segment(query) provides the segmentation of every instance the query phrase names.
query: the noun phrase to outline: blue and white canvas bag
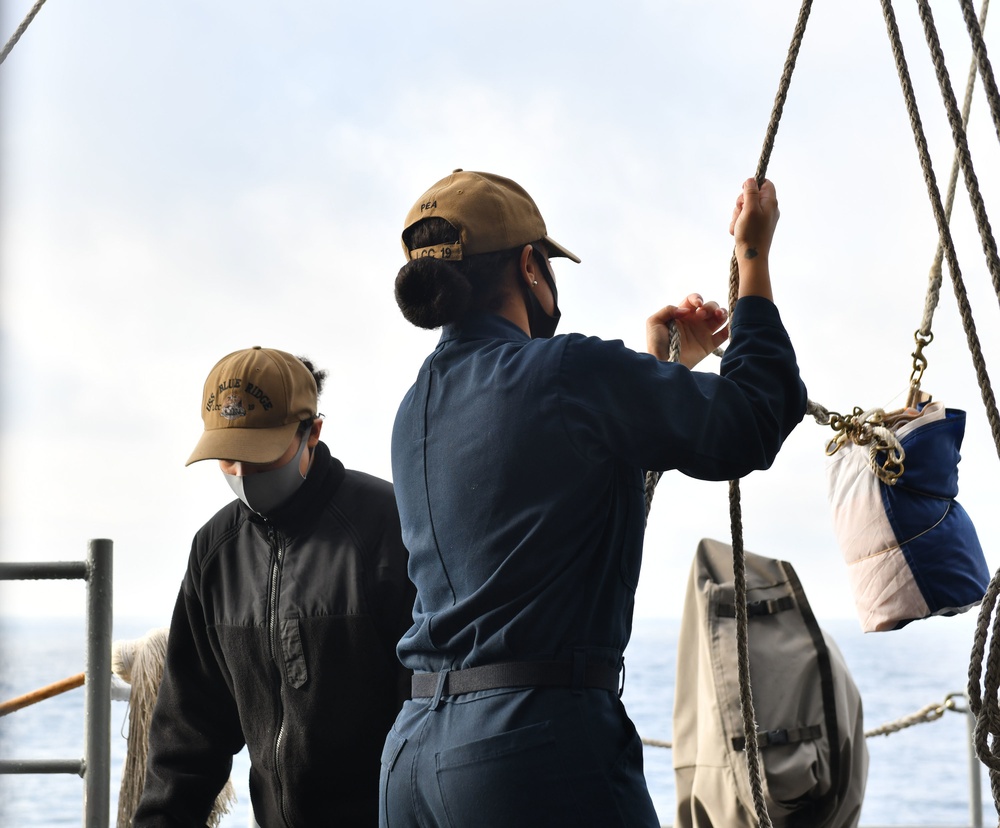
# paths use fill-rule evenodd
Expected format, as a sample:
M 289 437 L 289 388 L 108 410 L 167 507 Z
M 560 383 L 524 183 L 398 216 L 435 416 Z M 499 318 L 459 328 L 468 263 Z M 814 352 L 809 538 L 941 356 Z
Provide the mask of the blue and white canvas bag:
M 951 615 L 968 610 L 982 600 L 991 577 L 972 519 L 955 499 L 958 493 L 958 465 L 966 420 L 965 411 L 945 408 L 942 402 L 923 403 L 918 415 L 891 427 L 899 446 L 902 474 L 891 483 L 883 482 L 873 468 L 885 461 L 885 452 L 874 453 L 869 446 L 846 442 L 832 454 L 827 468 L 829 501 L 832 508 L 834 530 L 845 559 L 861 625 L 865 632 L 897 629 L 914 620 L 935 615 Z

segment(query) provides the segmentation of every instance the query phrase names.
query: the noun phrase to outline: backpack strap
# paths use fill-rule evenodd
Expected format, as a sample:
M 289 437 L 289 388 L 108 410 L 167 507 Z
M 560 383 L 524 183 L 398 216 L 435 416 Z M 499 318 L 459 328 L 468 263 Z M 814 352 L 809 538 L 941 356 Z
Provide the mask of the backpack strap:
M 775 746 L 780 746 L 818 739 L 822 737 L 822 727 L 818 724 L 809 726 L 787 729 L 781 729 L 769 731 L 757 731 L 757 748 L 763 748 Z M 732 738 L 733 748 L 738 751 L 744 751 L 746 742 L 745 737 L 741 736 Z
M 796 604 L 794 596 L 786 595 L 775 599 L 748 602 L 747 607 L 748 617 L 755 617 L 773 615 L 777 613 L 795 608 Z M 736 618 L 735 604 L 724 604 L 720 603 L 717 607 L 717 613 L 718 617 Z

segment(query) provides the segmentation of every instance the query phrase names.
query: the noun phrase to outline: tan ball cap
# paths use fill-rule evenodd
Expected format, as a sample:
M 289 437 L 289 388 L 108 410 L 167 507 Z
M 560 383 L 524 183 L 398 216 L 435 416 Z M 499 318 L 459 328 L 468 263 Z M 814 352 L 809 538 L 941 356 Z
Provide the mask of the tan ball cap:
M 222 459 L 252 463 L 270 463 L 281 457 L 291 443 L 300 422 L 317 417 L 318 394 L 315 380 L 311 372 L 300 359 L 286 352 L 257 346 L 227 355 L 213 367 L 204 384 L 201 413 L 205 429 L 186 465 L 206 459 Z
M 406 216 L 404 230 L 423 219 L 433 216 L 445 219 L 459 231 L 459 243 L 408 250 L 404 241 L 403 246 L 408 259 L 431 257 L 459 260 L 466 256 L 506 250 L 542 240 L 550 257 L 566 257 L 579 264 L 577 256 L 548 236 L 545 223 L 533 199 L 522 187 L 512 180 L 491 173 L 457 170 L 434 185 L 420 197 Z

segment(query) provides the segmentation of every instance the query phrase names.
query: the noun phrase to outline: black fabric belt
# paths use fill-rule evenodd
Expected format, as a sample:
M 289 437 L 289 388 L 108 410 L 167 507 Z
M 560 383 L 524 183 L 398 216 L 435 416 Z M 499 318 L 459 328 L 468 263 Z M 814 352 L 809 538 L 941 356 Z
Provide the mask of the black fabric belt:
M 575 671 L 573 662 L 555 662 L 533 661 L 499 663 L 458 670 L 413 674 L 411 682 L 411 697 L 416 699 L 460 694 L 492 689 L 526 687 L 554 687 L 602 689 L 618 693 L 619 687 L 619 668 L 597 663 L 580 663 Z

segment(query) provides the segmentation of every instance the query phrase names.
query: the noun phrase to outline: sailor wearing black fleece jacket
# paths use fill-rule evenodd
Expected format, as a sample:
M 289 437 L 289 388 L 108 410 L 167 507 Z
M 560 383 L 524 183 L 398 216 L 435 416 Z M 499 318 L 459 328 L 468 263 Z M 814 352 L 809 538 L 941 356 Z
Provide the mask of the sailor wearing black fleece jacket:
M 172 619 L 164 674 L 152 722 L 145 788 L 133 825 L 139 828 L 205 825 L 214 800 L 230 774 L 233 755 L 247 745 L 251 761 L 250 790 L 254 814 L 260 826 L 371 826 L 377 824 L 379 756 L 384 738 L 409 689 L 409 675 L 395 656 L 395 644 L 410 625 L 413 599 L 391 483 L 344 467 L 318 439 L 317 421 L 306 418 L 290 439 L 308 473 L 287 501 L 262 516 L 237 499 L 219 511 L 196 535 Z M 268 390 L 272 403 L 282 392 L 274 382 Z M 248 394 L 234 408 L 249 410 Z

